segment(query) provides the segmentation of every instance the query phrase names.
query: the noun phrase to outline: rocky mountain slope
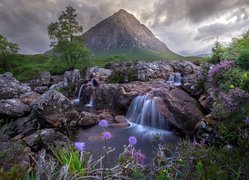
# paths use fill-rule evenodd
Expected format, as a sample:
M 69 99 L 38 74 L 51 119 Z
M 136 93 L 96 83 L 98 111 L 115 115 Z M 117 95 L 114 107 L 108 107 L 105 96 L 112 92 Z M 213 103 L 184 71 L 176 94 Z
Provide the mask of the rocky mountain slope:
M 87 47 L 91 49 L 94 54 L 120 53 L 131 54 L 143 54 L 144 52 L 154 54 L 155 56 L 159 56 L 163 54 L 165 55 L 178 56 L 171 51 L 170 51 L 166 45 L 154 36 L 154 34 L 143 24 L 138 21 L 135 16 L 122 9 L 120 10 L 96 25 L 83 34 L 85 41 Z

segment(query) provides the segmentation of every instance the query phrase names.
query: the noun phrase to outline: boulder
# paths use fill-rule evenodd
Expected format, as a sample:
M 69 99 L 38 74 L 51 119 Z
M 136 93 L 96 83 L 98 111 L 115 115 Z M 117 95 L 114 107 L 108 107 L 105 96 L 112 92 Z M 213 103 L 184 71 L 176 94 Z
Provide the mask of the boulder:
M 71 71 L 66 71 L 64 74 L 63 79 L 60 78 L 62 77 L 58 77 L 54 76 L 54 81 L 53 85 L 48 89 L 53 90 L 59 90 L 65 87 L 66 87 L 71 84 L 76 84 L 81 78 L 80 71 L 77 69 L 75 69 Z
M 155 61 L 153 62 L 140 62 L 134 67 L 136 72 L 137 72 L 137 79 L 140 81 L 146 81 L 159 78 L 167 80 L 165 79 L 167 78 L 169 73 L 173 72 L 173 67 L 167 62 L 159 61 Z
M 0 115 L 11 118 L 16 118 L 24 116 L 25 114 L 30 112 L 31 111 L 30 107 L 22 102 L 18 99 L 7 99 L 3 100 L 0 100 Z
M 40 97 L 40 94 L 37 93 L 33 91 L 31 91 L 26 93 L 25 93 L 20 96 L 20 100 L 25 104 L 29 105 L 39 97 Z
M 122 115 L 117 115 L 119 116 L 115 116 L 114 121 L 115 123 L 110 124 L 110 127 L 114 127 L 125 128 L 129 126 L 129 123 L 127 122 L 126 117 Z
M 64 82 L 59 82 L 55 84 L 52 85 L 52 87 L 51 85 L 49 89 L 52 90 L 59 90 L 67 86 L 68 84 Z
M 27 83 L 29 87 L 30 86 L 32 89 L 32 90 L 41 85 L 41 83 L 40 79 L 31 79 L 33 80 L 29 80 Z
M 108 112 L 103 112 L 99 114 L 100 119 L 104 119 L 108 121 L 108 122 L 112 122 L 113 120 L 113 116 Z
M 96 109 L 112 109 L 114 105 L 113 103 L 114 101 L 115 96 L 118 91 L 119 85 L 117 84 L 107 84 L 103 83 L 103 84 L 98 85 L 95 91 L 95 99 Z
M 33 109 L 38 116 L 41 121 L 42 126 L 43 125 L 52 125 L 50 126 L 61 128 L 61 127 L 69 125 L 71 121 L 77 121 L 78 117 L 78 113 L 74 110 L 73 106 L 69 99 L 67 98 L 62 94 L 54 90 L 49 90 L 42 95 L 32 103 L 31 104 L 32 109 Z
M 98 123 L 98 122 L 100 118 L 99 116 L 92 113 L 87 112 L 83 111 L 80 113 L 80 118 L 78 122 L 78 125 L 81 126 L 88 126 L 93 125 L 97 123 Z
M 77 69 L 75 69 L 71 71 L 66 71 L 64 74 L 64 83 L 68 85 L 69 84 L 75 84 L 81 79 L 81 75 L 79 70 Z
M 183 81 L 182 88 L 188 93 L 192 96 L 199 96 L 203 91 L 203 89 L 199 87 L 198 82 L 198 75 L 196 74 L 188 74 L 183 77 Z
M 0 167 L 4 168 L 5 170 L 9 170 L 15 165 L 17 165 L 23 169 L 26 168 L 30 167 L 31 164 L 30 159 L 31 159 L 30 156 L 31 152 L 30 148 L 26 147 L 23 143 L 22 141 L 18 141 L 12 142 L 14 141 L 10 141 L 6 142 L 0 142 L 0 150 L 1 154 L 0 159 Z
M 98 66 L 94 67 L 88 68 L 86 72 L 86 76 L 84 76 L 88 79 L 93 78 L 91 77 L 96 78 L 103 80 L 103 81 L 105 80 L 111 75 L 112 71 L 113 70 L 97 67 Z
M 196 73 L 199 69 L 200 67 L 196 65 L 191 62 L 187 61 L 174 61 L 169 63 L 171 64 L 169 65 L 173 66 L 175 72 L 179 72 L 180 73 L 184 76 L 185 75 L 192 74 Z
M 51 72 L 46 71 L 44 72 L 42 72 L 40 76 L 40 81 L 42 86 L 49 86 L 51 83 L 52 77 L 50 73 Z
M 25 93 L 29 91 L 31 91 L 31 86 L 30 88 L 27 84 L 23 84 L 16 80 L 10 72 L 6 72 L 6 73 L 0 75 L 0 99 L 10 99 L 19 97 L 19 95 Z
M 14 129 L 16 134 L 21 134 L 23 136 L 27 136 L 37 131 L 38 127 L 38 123 L 36 119 L 32 119 L 29 117 L 25 117 L 17 119 L 14 123 Z
M 34 91 L 40 94 L 42 94 L 46 92 L 47 90 L 48 92 L 48 86 L 39 86 L 35 88 Z
M 61 147 L 61 146 L 65 146 L 70 143 L 71 143 L 70 139 L 66 136 L 59 132 L 54 131 L 56 130 L 50 129 L 44 129 L 37 132 L 39 138 L 41 139 L 42 143 L 46 145 L 46 147 L 52 146 L 56 146 L 57 145 Z
M 59 146 L 60 147 L 65 146 L 71 143 L 70 139 L 66 136 L 59 132 L 56 132 L 55 130 L 47 128 L 48 129 L 44 129 L 37 131 L 37 132 L 25 137 L 24 140 L 29 147 L 35 151 L 38 151 L 42 149 L 43 148 L 50 150 L 51 147 Z

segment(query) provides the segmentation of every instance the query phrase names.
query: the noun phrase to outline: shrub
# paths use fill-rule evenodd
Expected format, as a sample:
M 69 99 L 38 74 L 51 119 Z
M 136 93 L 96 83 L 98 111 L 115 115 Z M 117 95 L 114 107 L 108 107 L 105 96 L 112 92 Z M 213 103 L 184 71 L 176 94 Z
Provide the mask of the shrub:
M 241 67 L 242 69 L 249 70 L 249 48 L 247 49 L 245 49 L 241 50 L 240 54 L 237 60 L 237 62 L 240 68 Z

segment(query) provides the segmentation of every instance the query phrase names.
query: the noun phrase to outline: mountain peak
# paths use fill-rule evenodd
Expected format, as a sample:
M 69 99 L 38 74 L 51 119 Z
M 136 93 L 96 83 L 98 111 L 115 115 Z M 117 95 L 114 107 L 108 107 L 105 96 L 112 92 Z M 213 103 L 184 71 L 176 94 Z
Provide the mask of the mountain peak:
M 129 13 L 125 10 L 123 9 L 122 9 L 121 9 L 116 13 L 121 14 Z
M 115 13 L 111 16 L 105 19 L 90 29 L 85 33 L 83 35 L 85 39 L 86 46 L 92 50 L 94 54 L 103 53 L 114 52 L 136 53 L 136 50 L 139 49 L 152 51 L 156 53 L 172 53 L 163 42 L 156 38 L 152 32 L 144 25 L 139 22 L 134 15 L 130 14 L 125 9 L 121 9 Z

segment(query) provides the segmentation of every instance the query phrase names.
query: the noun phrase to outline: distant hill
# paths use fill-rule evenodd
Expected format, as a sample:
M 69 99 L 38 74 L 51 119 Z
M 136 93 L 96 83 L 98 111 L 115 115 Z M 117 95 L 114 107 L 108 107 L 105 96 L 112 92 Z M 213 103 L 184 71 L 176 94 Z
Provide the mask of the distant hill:
M 115 55 L 119 55 L 125 57 L 123 58 L 140 59 L 184 59 L 170 50 L 165 44 L 155 37 L 153 33 L 144 25 L 137 20 L 135 16 L 122 9 L 115 13 L 111 16 L 100 22 L 83 34 L 82 36 L 85 40 L 85 43 L 88 48 L 92 50 L 93 57 L 99 57 Z

